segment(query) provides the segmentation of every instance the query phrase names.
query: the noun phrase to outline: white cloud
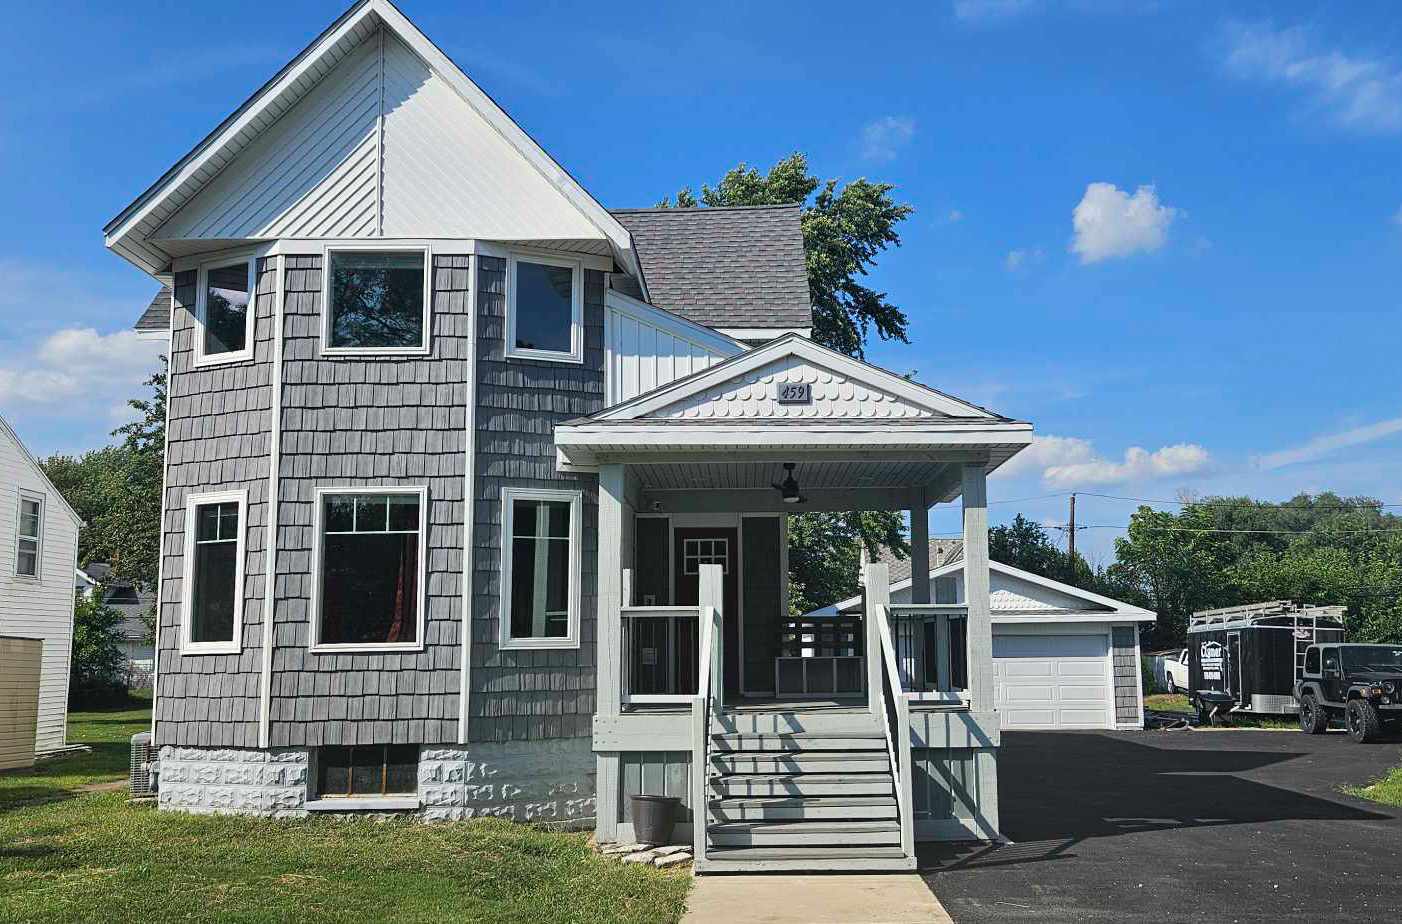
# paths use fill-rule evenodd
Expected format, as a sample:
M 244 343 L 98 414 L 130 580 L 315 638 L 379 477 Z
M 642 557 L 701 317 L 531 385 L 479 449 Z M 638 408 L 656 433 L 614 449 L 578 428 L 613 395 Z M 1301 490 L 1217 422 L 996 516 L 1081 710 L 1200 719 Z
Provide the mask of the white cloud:
M 1069 250 L 1078 254 L 1083 265 L 1142 252 L 1152 252 L 1162 247 L 1166 240 L 1169 227 L 1179 213 L 1177 209 L 1161 204 L 1152 185 L 1141 185 L 1132 196 L 1110 183 L 1092 182 L 1087 187 L 1082 199 L 1073 210 L 1074 237 Z
M 1033 443 L 1000 469 L 998 475 L 1006 477 L 1040 471 L 1042 481 L 1051 487 L 1070 488 L 1111 484 L 1193 474 L 1204 471 L 1210 463 L 1209 452 L 1198 444 L 1183 443 L 1166 446 L 1152 452 L 1137 446 L 1126 449 L 1122 461 L 1113 461 L 1099 456 L 1090 441 L 1081 438 L 1047 435 L 1034 437 Z
M 1394 60 L 1380 56 L 1349 53 L 1326 47 L 1305 27 L 1277 28 L 1268 24 L 1229 23 L 1224 30 L 1226 71 L 1242 79 L 1291 87 L 1305 94 L 1313 110 L 1324 113 L 1339 126 L 1356 131 L 1390 133 L 1402 131 L 1402 70 Z
M 133 330 L 100 335 L 94 328 L 65 328 L 51 334 L 24 354 L 0 357 L 0 406 L 6 409 L 43 410 L 65 409 L 70 415 L 85 414 L 120 415 L 126 398 L 138 396 L 142 382 L 154 371 L 165 346 L 164 340 L 142 339 Z
M 1004 268 L 1010 272 L 1015 272 L 1022 268 L 1030 263 L 1039 263 L 1045 255 L 1040 247 L 1033 248 L 1020 248 L 1009 251 L 1004 259 Z
M 1328 435 L 1318 436 L 1298 446 L 1272 452 L 1256 457 L 1257 466 L 1265 470 L 1273 470 L 1289 465 L 1317 460 L 1340 449 L 1366 444 L 1402 432 L 1402 416 Z
M 985 24 L 1003 21 L 1033 10 L 1038 4 L 1037 0 L 954 0 L 953 11 L 955 18 L 965 23 L 978 24 Z
M 952 209 L 948 212 L 947 221 L 951 224 L 959 223 L 965 218 L 964 213 L 958 209 Z M 1399 215 L 1402 215 L 1402 209 L 1399 209 Z
M 861 154 L 864 159 L 877 162 L 888 162 L 895 159 L 898 154 L 913 138 L 916 128 L 915 118 L 907 116 L 884 116 L 873 121 L 864 126 L 861 132 Z

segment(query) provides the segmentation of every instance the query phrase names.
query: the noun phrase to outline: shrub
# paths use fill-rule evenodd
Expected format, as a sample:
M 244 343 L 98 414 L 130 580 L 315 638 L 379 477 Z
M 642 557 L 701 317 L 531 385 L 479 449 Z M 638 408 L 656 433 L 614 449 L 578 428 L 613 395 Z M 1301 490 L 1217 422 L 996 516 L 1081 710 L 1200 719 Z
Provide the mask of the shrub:
M 76 598 L 69 693 L 69 707 L 81 708 L 125 702 L 128 698 L 125 677 L 125 657 L 121 648 L 120 626 L 123 619 L 119 613 L 100 602 L 96 591 L 91 595 L 80 595 Z

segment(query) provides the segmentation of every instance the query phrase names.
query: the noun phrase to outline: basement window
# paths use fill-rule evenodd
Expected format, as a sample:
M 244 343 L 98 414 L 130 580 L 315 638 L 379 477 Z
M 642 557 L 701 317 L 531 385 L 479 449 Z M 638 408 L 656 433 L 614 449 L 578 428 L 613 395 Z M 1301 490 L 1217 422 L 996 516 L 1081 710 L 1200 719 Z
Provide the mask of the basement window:
M 423 601 L 422 578 L 424 565 L 422 536 L 427 503 L 425 488 L 403 490 L 369 489 L 331 489 L 319 493 L 319 632 L 316 646 L 329 650 L 360 648 L 367 650 L 417 650 L 420 646 Z
M 329 746 L 320 748 L 317 753 L 317 792 L 320 798 L 354 797 L 374 797 L 392 795 L 411 795 L 417 792 L 418 745 L 359 745 L 355 746 Z
M 425 353 L 428 349 L 428 255 L 426 250 L 382 251 L 356 250 L 328 250 L 326 254 L 327 280 L 324 294 L 328 308 L 324 313 L 323 351 L 330 353 Z
M 583 298 L 583 270 L 580 261 L 541 256 L 511 256 L 508 267 L 507 298 L 506 353 L 507 357 L 572 362 L 583 362 L 582 302 Z
M 196 312 L 199 327 L 197 331 L 195 365 L 201 365 L 247 359 L 252 357 L 253 321 L 252 301 L 256 286 L 255 259 L 247 258 L 231 262 L 208 264 L 200 268 Z

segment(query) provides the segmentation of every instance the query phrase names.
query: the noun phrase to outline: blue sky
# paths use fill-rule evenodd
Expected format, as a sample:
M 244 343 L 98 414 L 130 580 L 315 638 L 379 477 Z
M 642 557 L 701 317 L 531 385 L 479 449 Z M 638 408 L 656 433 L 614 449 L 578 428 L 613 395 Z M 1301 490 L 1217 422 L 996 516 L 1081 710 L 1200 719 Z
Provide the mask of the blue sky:
M 1051 524 L 1064 522 L 1067 490 L 1171 500 L 1183 493 L 1243 492 L 1274 499 L 1323 488 L 1402 501 L 1402 382 L 1397 355 L 1402 325 L 1402 23 L 1391 4 L 946 0 L 885 9 L 880 5 L 507 5 L 404 0 L 401 8 L 607 206 L 649 205 L 682 185 L 713 180 L 740 160 L 763 166 L 801 149 L 822 176 L 889 180 L 917 210 L 872 278 L 910 316 L 911 345 L 873 344 L 871 359 L 1036 425 L 1043 439 L 992 486 L 995 521 L 1019 511 Z M 154 283 L 102 248 L 100 227 L 342 11 L 341 3 L 171 4 L 136 0 L 118 5 L 14 5 L 0 47 L 0 172 L 0 318 L 0 408 L 38 454 L 101 446 L 152 360 L 152 348 L 123 333 L 150 297 Z M 1135 504 L 1088 496 L 1078 505 L 1081 523 L 1123 525 Z M 1086 530 L 1080 545 L 1104 559 L 1114 530 Z M 957 529 L 955 511 L 935 512 L 935 533 Z

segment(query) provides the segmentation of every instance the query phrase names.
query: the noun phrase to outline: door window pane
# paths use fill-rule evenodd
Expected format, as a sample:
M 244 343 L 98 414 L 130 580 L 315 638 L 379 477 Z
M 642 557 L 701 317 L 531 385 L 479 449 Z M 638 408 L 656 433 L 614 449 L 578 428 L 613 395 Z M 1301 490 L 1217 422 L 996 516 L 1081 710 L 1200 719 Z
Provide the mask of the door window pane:
M 512 499 L 511 585 L 510 589 L 511 637 L 516 638 L 562 638 L 568 636 L 572 558 L 570 545 L 572 504 L 567 500 Z
M 574 305 L 574 268 L 519 260 L 516 262 L 514 303 L 515 307 L 514 334 L 516 348 L 570 354 L 573 350 Z
M 232 502 L 197 505 L 195 509 L 196 531 L 193 555 L 190 626 L 189 639 L 192 643 L 234 642 L 234 626 L 238 592 L 236 585 L 239 525 L 239 504 Z
M 420 538 L 420 499 L 418 494 L 390 493 L 382 494 L 328 495 L 324 497 L 321 575 L 321 644 L 414 643 L 417 639 Z
M 251 296 L 249 263 L 240 263 L 208 270 L 206 286 L 203 353 L 209 355 L 243 351 L 247 346 L 247 322 Z
M 331 347 L 364 348 L 420 348 L 425 344 L 424 317 L 425 261 L 423 252 L 333 252 L 330 256 L 330 329 L 328 342 Z

